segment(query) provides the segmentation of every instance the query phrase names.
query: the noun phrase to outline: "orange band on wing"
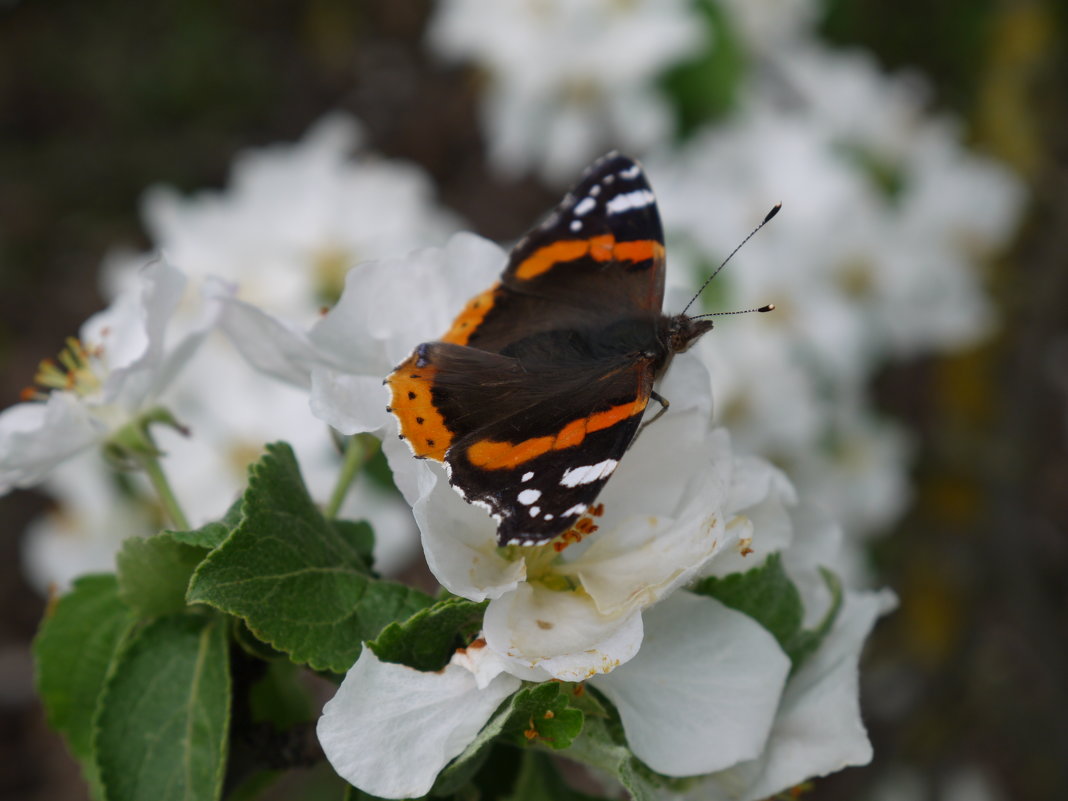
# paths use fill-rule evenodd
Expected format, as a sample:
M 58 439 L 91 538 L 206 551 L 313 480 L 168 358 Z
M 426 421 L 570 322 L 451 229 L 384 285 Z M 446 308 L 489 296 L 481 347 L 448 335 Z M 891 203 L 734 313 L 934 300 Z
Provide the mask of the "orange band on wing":
M 560 450 L 581 444 L 587 434 L 608 428 L 645 410 L 648 399 L 643 397 L 633 402 L 618 405 L 584 418 L 580 418 L 569 423 L 556 435 L 533 438 L 518 443 L 484 440 L 476 443 L 467 449 L 467 457 L 474 466 L 486 469 L 508 469 L 515 468 L 552 450 Z
M 466 345 L 471 335 L 482 322 L 486 315 L 494 305 L 495 297 L 499 284 L 495 284 L 491 288 L 472 298 L 456 318 L 447 332 L 440 341 L 461 345 Z
M 444 418 L 432 403 L 431 386 L 438 369 L 429 365 L 417 368 L 414 354 L 392 373 L 386 380 L 391 392 L 390 410 L 399 420 L 402 437 L 407 440 L 416 456 L 443 461 L 446 451 L 452 442 L 452 433 L 446 426 Z
M 548 271 L 559 263 L 573 261 L 588 255 L 597 261 L 622 261 L 635 262 L 664 257 L 664 246 L 656 240 L 640 240 L 617 242 L 611 233 L 584 240 L 569 240 L 557 242 L 538 249 L 517 266 L 515 274 L 518 279 L 529 280 Z

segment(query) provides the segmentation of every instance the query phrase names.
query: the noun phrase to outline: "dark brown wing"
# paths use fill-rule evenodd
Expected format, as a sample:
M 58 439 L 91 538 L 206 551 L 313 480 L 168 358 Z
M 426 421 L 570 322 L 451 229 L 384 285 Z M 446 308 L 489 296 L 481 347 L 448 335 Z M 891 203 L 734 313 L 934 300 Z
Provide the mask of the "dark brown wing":
M 590 507 L 635 435 L 650 394 L 654 372 L 647 361 L 609 356 L 598 361 L 576 360 L 552 367 L 536 360 L 527 368 L 520 359 L 447 343 L 426 343 L 387 379 L 392 392 L 391 409 L 400 421 L 402 434 L 417 456 L 445 460 L 452 483 L 468 501 L 485 506 L 499 522 L 498 536 L 501 544 L 546 542 L 569 528 Z
M 527 234 L 514 248 L 499 284 L 471 301 L 444 339 L 499 353 L 518 337 L 548 330 L 598 326 L 624 317 L 660 314 L 664 289 L 664 253 L 663 234 L 654 195 L 638 162 L 614 152 L 595 162 L 546 220 Z

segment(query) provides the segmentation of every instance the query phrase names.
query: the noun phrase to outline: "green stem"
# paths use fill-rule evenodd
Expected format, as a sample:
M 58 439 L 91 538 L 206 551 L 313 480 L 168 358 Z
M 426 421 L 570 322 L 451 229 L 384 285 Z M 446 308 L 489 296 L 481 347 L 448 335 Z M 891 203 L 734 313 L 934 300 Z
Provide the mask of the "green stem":
M 358 473 L 365 459 L 366 451 L 360 436 L 354 435 L 349 437 L 345 452 L 345 456 L 343 465 L 330 499 L 324 510 L 325 516 L 330 519 L 335 518 L 353 481 Z
M 137 457 L 156 491 L 169 517 L 175 526 L 182 530 L 190 530 L 190 525 L 174 493 L 157 457 L 141 452 Z

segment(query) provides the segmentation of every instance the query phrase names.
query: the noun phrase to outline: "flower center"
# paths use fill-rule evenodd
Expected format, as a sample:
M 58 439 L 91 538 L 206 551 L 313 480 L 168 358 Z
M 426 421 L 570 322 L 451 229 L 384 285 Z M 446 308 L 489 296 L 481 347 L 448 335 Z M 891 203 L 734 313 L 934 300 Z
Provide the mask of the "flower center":
M 527 582 L 536 583 L 552 591 L 582 591 L 582 585 L 575 576 L 562 574 L 557 571 L 561 552 L 571 545 L 576 544 L 598 529 L 591 516 L 583 516 L 569 529 L 552 540 L 537 546 L 510 546 L 500 549 L 501 555 L 510 561 L 525 559 Z M 603 514 L 603 504 L 598 504 L 590 510 L 590 515 L 599 516 Z
M 66 346 L 57 356 L 58 364 L 50 358 L 41 361 L 34 379 L 37 386 L 45 390 L 57 389 L 72 392 L 81 397 L 86 397 L 99 392 L 102 386 L 102 381 L 93 361 L 101 357 L 100 348 L 87 349 L 79 339 L 69 336 L 66 341 Z M 23 400 L 44 400 L 48 392 L 40 392 L 32 386 L 24 390 L 22 394 Z
M 344 288 L 345 279 L 348 269 L 356 262 L 351 253 L 340 247 L 331 245 L 318 250 L 312 257 L 316 292 L 319 301 L 328 306 L 336 304 Z

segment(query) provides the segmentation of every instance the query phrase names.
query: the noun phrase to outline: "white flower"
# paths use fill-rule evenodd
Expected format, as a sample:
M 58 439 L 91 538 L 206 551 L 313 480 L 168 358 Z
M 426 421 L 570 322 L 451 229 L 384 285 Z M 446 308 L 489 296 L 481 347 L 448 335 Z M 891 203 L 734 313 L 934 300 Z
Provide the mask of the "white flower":
M 492 161 L 501 171 L 514 174 L 535 166 L 552 183 L 570 179 L 583 165 L 611 145 L 638 153 L 671 136 L 673 111 L 655 89 L 655 78 L 669 67 L 688 58 L 705 43 L 707 33 L 701 17 L 686 0 L 639 0 L 625 4 L 609 0 L 500 0 L 491 4 L 472 0 L 442 0 L 429 26 L 430 46 L 449 59 L 473 61 L 488 73 L 489 81 L 482 111 Z
M 198 318 L 177 335 L 169 325 L 185 289 L 185 278 L 179 270 L 164 261 L 155 261 L 139 271 L 137 284 L 121 295 L 108 309 L 95 315 L 83 325 L 79 340 L 69 340 L 68 347 L 59 357 L 60 365 L 45 361 L 36 378 L 43 389 L 51 390 L 46 399 L 20 403 L 0 413 L 0 492 L 39 483 L 56 465 L 91 447 L 105 442 L 113 433 L 148 410 L 190 358 L 215 323 L 225 289 L 214 288 L 215 298 L 202 302 Z
M 314 125 L 301 141 L 246 152 L 235 158 L 229 187 L 221 192 L 202 192 L 185 199 L 171 188 L 155 187 L 145 195 L 143 214 L 154 244 L 196 280 L 212 274 L 237 285 L 239 297 L 303 325 L 312 323 L 322 308 L 337 298 L 345 272 L 358 262 L 409 250 L 414 246 L 439 242 L 456 226 L 452 217 L 435 206 L 431 180 L 415 165 L 384 159 L 366 151 L 356 159 L 350 154 L 360 141 L 358 124 L 347 116 L 333 113 Z M 129 267 L 118 263 L 105 273 L 107 287 L 122 286 Z
M 589 681 L 618 708 L 629 748 L 652 769 L 670 776 L 707 775 L 686 798 L 722 801 L 762 799 L 811 777 L 868 761 L 871 752 L 858 707 L 857 663 L 861 646 L 875 619 L 894 604 L 890 594 L 848 592 L 827 636 L 790 677 L 790 661 L 770 634 L 749 617 L 708 598 L 681 589 L 644 613 L 646 629 L 639 651 L 625 663 Z M 345 680 L 353 686 L 330 703 L 319 733 L 331 763 L 360 788 L 389 798 L 425 790 L 448 761 L 439 742 L 428 757 L 428 737 L 448 742 L 448 753 L 459 754 L 489 717 L 487 710 L 508 692 L 503 686 L 480 695 L 489 684 L 511 673 L 532 681 L 546 678 L 480 640 L 477 648 L 458 653 L 444 672 L 422 673 L 397 665 L 383 666 L 366 652 Z M 702 571 L 724 575 L 758 565 L 777 551 L 805 606 L 804 627 L 817 628 L 832 607 L 832 595 L 818 569 L 834 561 L 841 534 L 824 515 L 798 502 L 786 477 L 760 460 L 747 457 L 735 460 L 734 476 L 725 501 L 745 548 L 721 549 Z M 391 773 L 418 776 L 418 784 L 376 784 L 375 759 L 398 760 Z M 375 718 L 391 735 L 385 744 L 359 715 L 374 698 Z M 424 710 L 440 705 L 448 711 L 434 718 L 448 731 L 427 734 Z M 392 742 L 415 741 L 415 765 Z M 656 559 L 647 549 L 624 558 Z M 641 440 L 627 459 L 642 459 Z M 488 610 L 483 635 L 494 625 Z M 469 524 L 454 518 L 441 524 Z M 585 541 L 596 543 L 600 530 Z M 540 614 L 536 605 L 526 613 Z

